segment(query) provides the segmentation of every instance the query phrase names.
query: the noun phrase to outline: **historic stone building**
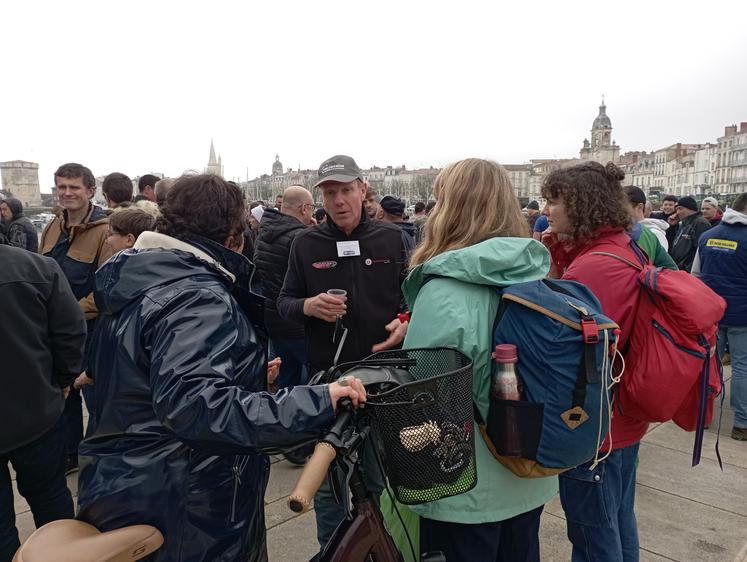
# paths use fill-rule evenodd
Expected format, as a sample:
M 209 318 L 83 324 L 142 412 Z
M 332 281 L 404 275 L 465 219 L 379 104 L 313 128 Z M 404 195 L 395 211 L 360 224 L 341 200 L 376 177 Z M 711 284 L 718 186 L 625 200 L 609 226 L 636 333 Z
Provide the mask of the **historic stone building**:
M 591 131 L 591 143 L 588 139 L 584 139 L 582 147 L 580 151 L 580 159 L 587 161 L 595 161 L 604 164 L 611 162 L 617 163 L 619 159 L 619 154 L 620 148 L 612 138 L 612 126 L 610 118 L 606 113 L 606 106 L 602 97 L 602 103 L 599 108 L 599 112 L 593 123 Z
M 2 181 L 2 186 L 5 191 L 9 192 L 23 203 L 24 207 L 35 206 L 40 206 L 42 202 L 39 184 L 38 169 L 39 165 L 36 163 L 18 160 L 0 163 L 0 173 Z
M 246 199 L 252 201 L 262 201 L 274 203 L 275 196 L 282 194 L 285 189 L 292 185 L 300 185 L 308 188 L 315 183 L 317 176 L 317 170 L 305 170 L 289 168 L 285 171 L 277 153 L 271 168 L 271 174 L 264 174 L 254 179 L 240 184 Z M 319 194 L 315 192 L 313 195 L 318 198 Z
M 739 128 L 735 125 L 725 127 L 723 136 L 717 139 L 718 147 L 715 173 L 716 177 L 715 185 L 717 193 L 726 194 L 739 194 L 747 191 L 747 122 L 741 122 Z
M 205 173 L 217 175 L 223 177 L 223 170 L 222 159 L 220 155 L 216 158 L 216 154 L 213 142 L 211 138 L 209 158 L 207 166 L 205 169 Z

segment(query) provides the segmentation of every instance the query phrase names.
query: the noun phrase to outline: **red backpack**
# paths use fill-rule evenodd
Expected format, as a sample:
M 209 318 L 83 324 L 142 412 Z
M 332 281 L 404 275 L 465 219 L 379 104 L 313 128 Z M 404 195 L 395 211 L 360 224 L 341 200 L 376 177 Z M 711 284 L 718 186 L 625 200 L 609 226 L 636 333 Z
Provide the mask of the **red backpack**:
M 723 386 L 721 365 L 716 350 L 716 337 L 718 325 L 726 309 L 726 302 L 701 281 L 687 272 L 654 267 L 636 245 L 630 243 L 641 264 L 611 252 L 595 252 L 624 262 L 638 270 L 638 281 L 641 286 L 636 315 L 625 358 L 625 367 L 618 393 L 619 407 L 624 414 L 643 421 L 662 422 L 671 420 L 687 431 L 696 431 L 693 466 L 699 463 L 704 428 L 711 423 L 715 397 L 720 394 Z

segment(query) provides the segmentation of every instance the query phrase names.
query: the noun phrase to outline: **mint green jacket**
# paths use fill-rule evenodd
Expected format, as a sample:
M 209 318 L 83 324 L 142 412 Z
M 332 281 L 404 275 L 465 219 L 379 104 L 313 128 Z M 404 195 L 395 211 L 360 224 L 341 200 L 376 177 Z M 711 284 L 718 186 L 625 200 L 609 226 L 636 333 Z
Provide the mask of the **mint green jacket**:
M 488 411 L 493 343 L 493 328 L 499 302 L 495 287 L 544 278 L 551 267 L 549 254 L 539 241 L 522 238 L 494 238 L 467 248 L 444 253 L 413 269 L 403 285 L 403 292 L 413 314 L 403 348 L 447 346 L 457 348 L 473 360 L 473 398 L 486 420 Z M 410 508 L 424 518 L 471 524 L 502 521 L 543 505 L 558 492 L 557 476 L 535 479 L 525 479 L 515 476 L 492 456 L 478 431 L 476 435 L 477 485 L 470 492 Z M 439 276 L 431 279 L 424 285 L 427 276 Z

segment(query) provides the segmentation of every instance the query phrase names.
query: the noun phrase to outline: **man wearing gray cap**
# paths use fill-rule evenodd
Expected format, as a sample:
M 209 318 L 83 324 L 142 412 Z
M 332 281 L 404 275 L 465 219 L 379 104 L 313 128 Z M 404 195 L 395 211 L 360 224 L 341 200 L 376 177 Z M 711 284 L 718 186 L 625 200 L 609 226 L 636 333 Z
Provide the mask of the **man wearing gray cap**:
M 333 339 L 338 317 L 349 332 L 337 363 L 361 360 L 373 352 L 398 346 L 404 337 L 408 323 L 398 320 L 398 314 L 405 310 L 400 286 L 407 272 L 406 256 L 400 229 L 395 225 L 370 218 L 364 206 L 368 186 L 354 160 L 350 156 L 339 155 L 328 159 L 320 166 L 315 187 L 321 189 L 324 208 L 328 217 L 326 222 L 297 235 L 291 247 L 287 273 L 276 303 L 279 314 L 286 319 L 304 324 L 310 374 L 329 368 L 334 362 L 337 345 Z M 321 547 L 325 545 L 344 516 L 343 507 L 336 503 L 328 485 L 324 485 L 315 498 L 318 539 Z M 383 488 L 383 482 L 371 450 L 364 450 L 363 461 L 367 487 L 376 494 Z M 330 289 L 343 290 L 347 296 L 327 294 Z

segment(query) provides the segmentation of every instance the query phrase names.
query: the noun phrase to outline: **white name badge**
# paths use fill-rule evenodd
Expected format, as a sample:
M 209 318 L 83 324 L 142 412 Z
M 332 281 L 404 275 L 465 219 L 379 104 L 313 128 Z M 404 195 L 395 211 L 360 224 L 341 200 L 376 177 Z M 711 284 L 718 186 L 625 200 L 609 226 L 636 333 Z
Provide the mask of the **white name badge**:
M 356 241 L 337 241 L 337 247 L 338 257 L 346 257 L 359 256 L 362 254 L 360 252 L 359 241 L 355 240 Z

